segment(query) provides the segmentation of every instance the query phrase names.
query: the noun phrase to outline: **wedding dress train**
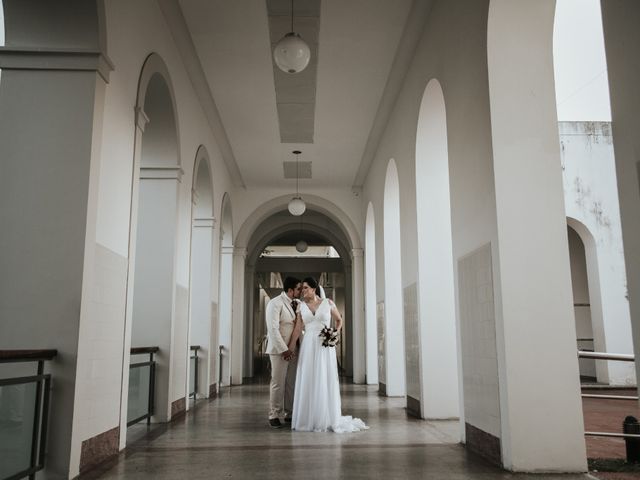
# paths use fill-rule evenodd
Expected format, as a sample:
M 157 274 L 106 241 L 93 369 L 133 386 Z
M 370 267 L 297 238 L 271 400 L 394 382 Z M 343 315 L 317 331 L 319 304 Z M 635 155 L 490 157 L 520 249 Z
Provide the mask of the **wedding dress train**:
M 335 348 L 323 347 L 320 332 L 326 326 L 330 326 L 331 316 L 331 304 L 327 299 L 323 299 L 314 314 L 305 303 L 301 302 L 301 314 L 305 331 L 300 348 L 296 378 L 292 420 L 292 430 L 317 432 L 332 431 L 336 433 L 343 433 L 352 432 L 368 429 L 362 420 L 348 416 L 342 416 L 336 353 Z

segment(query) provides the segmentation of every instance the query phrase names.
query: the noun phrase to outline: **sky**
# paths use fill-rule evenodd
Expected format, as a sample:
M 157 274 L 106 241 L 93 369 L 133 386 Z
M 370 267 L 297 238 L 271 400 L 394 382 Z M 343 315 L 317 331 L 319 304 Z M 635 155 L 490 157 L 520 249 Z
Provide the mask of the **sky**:
M 557 0 L 554 39 L 554 63 L 558 121 L 611 121 L 610 104 L 600 4 L 600 0 Z

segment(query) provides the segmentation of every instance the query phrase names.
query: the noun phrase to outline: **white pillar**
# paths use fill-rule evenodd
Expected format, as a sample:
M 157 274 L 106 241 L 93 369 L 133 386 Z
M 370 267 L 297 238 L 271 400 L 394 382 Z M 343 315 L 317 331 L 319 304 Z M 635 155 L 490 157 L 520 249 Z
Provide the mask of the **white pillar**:
M 128 397 L 128 390 L 131 359 L 130 355 L 133 311 L 133 295 L 135 279 L 135 267 L 136 239 L 138 211 L 138 202 L 133 200 L 139 198 L 139 186 L 140 182 L 138 174 L 133 174 L 132 179 L 132 198 L 130 210 L 129 238 L 128 255 L 127 289 L 126 293 L 125 322 L 123 345 L 122 381 L 121 390 L 120 431 L 125 433 L 127 429 Z M 135 129 L 133 167 L 133 172 L 139 172 L 142 152 L 142 136 L 149 119 L 141 107 L 135 107 Z M 123 450 L 126 446 L 126 435 L 120 435 L 119 448 Z
M 115 343 L 107 345 L 91 339 L 91 326 L 95 319 L 90 313 L 93 294 L 97 204 L 104 96 L 111 66 L 100 52 L 81 44 L 85 41 L 81 33 L 76 39 L 79 50 L 56 48 L 57 37 L 42 12 L 43 2 L 5 2 L 5 20 L 14 33 L 20 31 L 22 20 L 39 27 L 42 38 L 24 37 L 12 42 L 19 48 L 0 47 L 0 170 L 0 285 L 0 337 L 4 346 L 19 349 L 58 349 L 58 356 L 49 365 L 54 381 L 51 403 L 54 410 L 50 418 L 47 469 L 48 474 L 73 477 L 78 474 L 82 435 L 93 435 L 96 428 L 89 414 L 90 388 L 83 382 L 90 374 L 89 365 L 108 366 L 118 372 L 119 368 L 94 355 L 92 344 L 101 347 L 100 353 L 119 363 L 121 331 L 112 330 Z M 76 18 L 71 10 L 60 15 L 69 21 L 69 25 L 58 25 L 60 32 L 76 27 Z M 117 428 L 119 404 L 103 414 L 112 421 L 110 428 Z M 18 26 L 9 24 L 17 19 L 13 11 L 25 8 L 17 18 Z M 20 41 L 28 38 L 32 43 L 20 46 Z M 63 9 L 78 7 L 70 2 Z M 118 388 L 119 379 L 108 387 Z
M 245 320 L 244 316 L 245 310 L 245 263 L 247 252 L 246 248 L 235 248 L 233 252 L 233 296 L 232 319 L 231 346 L 231 385 L 242 385 L 243 373 L 243 354 L 245 327 Z
M 133 297 L 132 335 L 131 339 L 132 347 L 158 346 L 160 350 L 156 356 L 155 412 L 154 421 L 164 422 L 170 420 L 172 401 L 182 399 L 185 395 L 184 382 L 180 382 L 179 387 L 173 384 L 173 375 L 184 375 L 186 362 L 185 353 L 185 345 L 174 345 L 176 289 L 175 272 L 177 237 L 178 198 L 182 171 L 179 166 L 169 167 L 144 166 L 140 168 L 140 189 L 138 207 L 138 222 L 136 238 L 135 275 Z M 173 357 L 178 350 L 180 355 Z
M 587 471 L 573 308 L 559 142 L 555 101 L 552 49 L 555 0 L 492 0 L 489 25 L 488 58 L 491 117 L 494 159 L 498 244 L 493 246 L 494 259 L 495 294 L 498 365 L 499 374 L 502 460 L 505 467 L 518 471 Z
M 353 364 L 353 382 L 359 384 L 365 382 L 365 327 L 364 304 L 364 260 L 363 249 L 351 249 L 352 261 L 352 306 L 353 312 L 352 316 L 353 322 L 352 338 Z
M 640 42 L 640 31 L 637 26 L 640 19 L 640 4 L 634 0 L 602 0 L 602 11 L 611 101 L 612 126 L 623 239 L 628 291 L 636 362 L 636 377 L 640 380 L 640 218 L 638 214 L 640 207 L 640 91 L 638 87 L 640 80 L 640 59 L 637 53 Z
M 190 345 L 197 345 L 201 347 L 198 353 L 198 389 L 196 393 L 198 397 L 208 397 L 210 384 L 215 382 L 214 373 L 211 369 L 211 357 L 217 354 L 210 343 L 212 336 L 211 294 L 212 272 L 212 241 L 215 229 L 215 219 L 211 217 L 193 218 L 192 232 L 191 267 L 191 293 Z M 190 372 L 189 379 L 194 373 Z
M 232 349 L 232 317 L 233 311 L 232 304 L 234 300 L 233 295 L 233 280 L 234 276 L 233 265 L 233 256 L 234 248 L 231 246 L 223 246 L 221 249 L 220 272 L 220 278 L 219 317 L 218 321 L 219 327 L 219 346 L 222 351 L 221 367 L 219 366 L 221 373 L 220 386 L 227 386 L 231 385 L 231 358 L 230 353 Z

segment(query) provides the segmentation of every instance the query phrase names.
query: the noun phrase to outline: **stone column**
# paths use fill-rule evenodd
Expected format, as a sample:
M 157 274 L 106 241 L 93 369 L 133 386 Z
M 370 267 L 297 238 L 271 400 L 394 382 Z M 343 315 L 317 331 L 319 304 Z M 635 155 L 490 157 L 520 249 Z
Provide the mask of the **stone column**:
M 212 357 L 218 354 L 210 343 L 212 327 L 211 302 L 212 258 L 212 244 L 215 228 L 215 217 L 195 217 L 192 224 L 191 275 L 191 300 L 190 345 L 197 345 L 201 347 L 198 353 L 198 390 L 195 394 L 199 397 L 208 397 L 210 384 L 215 382 L 215 372 L 211 371 Z
M 53 34 L 47 43 L 30 42 L 24 47 L 0 47 L 0 160 L 0 313 L 0 347 L 16 349 L 58 349 L 58 355 L 48 368 L 53 376 L 47 464 L 47 472 L 53 476 L 76 476 L 79 467 L 81 432 L 87 429 L 88 419 L 85 392 L 76 392 L 76 384 L 81 326 L 87 317 L 93 269 L 104 94 L 111 66 L 106 56 L 99 52 L 69 48 L 56 50 L 57 38 Z M 46 30 L 47 20 L 40 16 L 35 2 L 5 2 L 7 29 L 7 44 L 22 45 L 11 37 L 12 11 L 24 7 L 33 9 L 20 18 L 28 23 L 42 21 L 41 29 Z
M 220 272 L 219 325 L 219 345 L 222 350 L 222 364 L 219 368 L 221 372 L 220 386 L 231 386 L 231 358 L 230 353 L 232 349 L 232 321 L 233 309 L 232 305 L 234 301 L 233 290 L 234 267 L 233 262 L 234 258 L 233 253 L 235 249 L 231 246 L 221 246 Z
M 633 0 L 602 0 L 602 11 L 612 113 L 612 128 L 620 208 L 628 293 L 630 306 L 634 349 L 636 361 L 636 377 L 640 380 L 640 217 L 638 213 L 640 205 L 640 91 L 638 87 L 640 80 L 640 59 L 637 54 L 640 43 L 640 33 L 636 22 L 640 21 L 640 4 Z
M 242 385 L 243 371 L 243 353 L 245 329 L 245 298 L 246 294 L 245 275 L 245 264 L 247 253 L 246 248 L 235 248 L 233 252 L 233 295 L 232 318 L 231 347 L 231 385 Z
M 502 461 L 506 468 L 518 471 L 586 471 L 586 460 L 569 261 L 567 233 L 555 97 L 552 47 L 555 0 L 492 0 L 489 14 L 488 55 L 490 106 L 493 145 L 497 232 L 497 240 L 477 262 L 474 253 L 463 260 L 467 268 L 459 273 L 459 290 L 461 317 L 478 314 L 464 309 L 474 304 L 469 294 L 476 288 L 477 296 L 491 311 L 495 303 L 497 359 L 500 395 L 499 430 Z M 492 370 L 494 359 L 490 363 L 474 365 L 479 371 Z M 493 333 L 487 329 L 486 339 L 493 341 Z M 493 318 L 493 312 L 488 310 L 486 317 Z
M 351 249 L 352 261 L 352 322 L 353 326 L 352 330 L 353 372 L 353 382 L 359 384 L 365 382 L 365 327 L 364 304 L 364 260 L 363 249 Z
M 160 350 L 156 356 L 155 412 L 154 421 L 165 422 L 172 417 L 172 403 L 184 398 L 184 382 L 174 382 L 175 375 L 184 377 L 185 354 L 186 341 L 176 345 L 176 288 L 175 275 L 178 205 L 178 198 L 182 172 L 180 166 L 142 166 L 140 170 L 140 177 L 136 244 L 131 347 L 159 346 Z M 176 403 L 173 414 L 183 409 Z

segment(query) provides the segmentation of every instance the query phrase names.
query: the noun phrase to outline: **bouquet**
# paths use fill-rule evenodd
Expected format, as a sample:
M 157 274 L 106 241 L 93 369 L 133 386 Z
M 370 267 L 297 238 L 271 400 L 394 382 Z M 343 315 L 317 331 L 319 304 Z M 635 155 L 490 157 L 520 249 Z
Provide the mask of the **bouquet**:
M 325 326 L 321 331 L 319 335 L 322 340 L 322 346 L 327 347 L 335 347 L 339 341 L 339 331 L 333 328 Z

